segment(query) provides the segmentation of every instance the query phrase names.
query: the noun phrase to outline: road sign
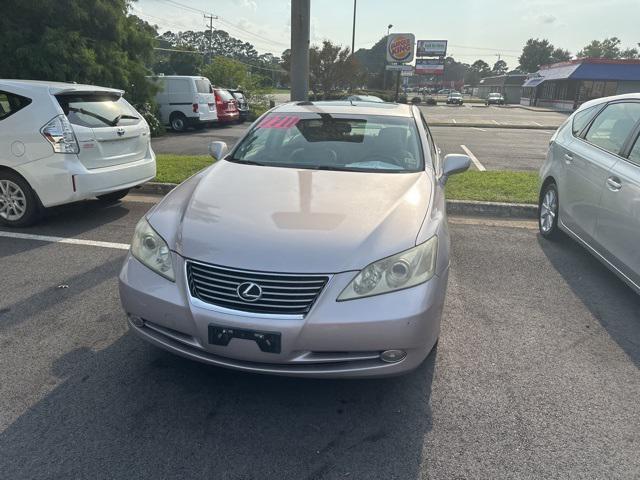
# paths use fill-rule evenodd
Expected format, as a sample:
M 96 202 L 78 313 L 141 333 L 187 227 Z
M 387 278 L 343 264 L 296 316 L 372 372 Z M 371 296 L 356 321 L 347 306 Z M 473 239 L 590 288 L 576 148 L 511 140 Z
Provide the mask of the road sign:
M 444 59 L 438 58 L 432 59 L 416 59 L 415 73 L 425 75 L 444 75 Z
M 415 36 L 413 34 L 405 33 L 397 33 L 388 35 L 387 50 L 387 62 L 408 63 L 412 61 L 414 57 Z
M 418 40 L 417 45 L 416 57 L 435 56 L 445 56 L 447 49 L 447 40 Z
M 409 72 L 413 71 L 413 66 L 409 65 L 399 64 L 393 64 L 389 65 L 386 65 L 386 70 L 391 71 L 398 71 L 402 72 L 409 71 Z

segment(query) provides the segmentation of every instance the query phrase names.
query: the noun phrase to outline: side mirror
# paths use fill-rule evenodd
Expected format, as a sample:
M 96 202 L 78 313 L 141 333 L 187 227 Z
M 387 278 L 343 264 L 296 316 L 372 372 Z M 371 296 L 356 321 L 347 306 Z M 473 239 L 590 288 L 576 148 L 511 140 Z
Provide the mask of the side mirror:
M 228 150 L 227 143 L 220 141 L 214 141 L 209 144 L 208 150 L 210 155 L 216 160 L 220 160 L 227 154 Z
M 469 156 L 462 154 L 449 154 L 444 157 L 443 176 L 443 184 L 447 181 L 448 177 L 452 175 L 464 172 L 470 168 L 471 160 Z

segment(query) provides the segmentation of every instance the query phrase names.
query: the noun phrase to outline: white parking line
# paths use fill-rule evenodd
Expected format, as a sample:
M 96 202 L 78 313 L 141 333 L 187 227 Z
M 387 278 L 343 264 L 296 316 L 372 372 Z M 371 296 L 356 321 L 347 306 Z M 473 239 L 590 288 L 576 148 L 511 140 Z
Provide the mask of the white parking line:
M 457 122 L 455 119 L 452 119 L 452 121 L 455 125 Z
M 495 120 L 491 120 L 497 125 L 500 125 L 500 123 Z
M 487 130 L 479 127 L 470 127 L 473 129 L 478 130 L 484 132 L 488 131 Z
M 533 121 L 532 122 L 532 123 L 538 126 L 542 126 L 543 125 L 537 122 Z
M 479 171 L 486 171 L 486 169 L 475 156 L 465 145 L 461 145 L 461 147 L 471 159 L 472 161 Z
M 89 246 L 114 249 L 123 250 L 129 250 L 130 244 L 108 242 L 98 241 L 79 239 L 50 236 L 27 234 L 14 232 L 0 231 L 0 237 L 38 241 L 52 243 L 58 243 Z

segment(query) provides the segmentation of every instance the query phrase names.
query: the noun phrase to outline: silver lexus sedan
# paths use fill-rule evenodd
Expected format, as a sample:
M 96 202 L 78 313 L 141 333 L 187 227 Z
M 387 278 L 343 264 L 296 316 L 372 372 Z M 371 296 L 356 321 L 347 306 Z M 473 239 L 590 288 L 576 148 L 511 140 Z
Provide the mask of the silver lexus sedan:
M 443 189 L 449 175 L 468 169 L 469 157 L 451 154 L 441 159 L 423 116 L 416 106 L 363 102 L 299 102 L 276 107 L 255 122 L 229 154 L 221 141 L 209 146 L 218 161 L 178 186 L 138 223 L 130 251 L 119 277 L 121 300 L 132 330 L 144 339 L 171 352 L 209 364 L 252 372 L 314 377 L 369 377 L 402 374 L 415 368 L 426 358 L 438 339 L 449 268 L 449 237 Z
M 542 236 L 549 239 L 557 238 L 564 232 L 587 248 L 591 253 L 640 294 L 640 94 L 628 94 L 619 96 L 596 99 L 582 105 L 558 130 L 552 137 L 546 160 L 541 169 L 542 188 L 540 192 L 539 215 L 539 225 Z

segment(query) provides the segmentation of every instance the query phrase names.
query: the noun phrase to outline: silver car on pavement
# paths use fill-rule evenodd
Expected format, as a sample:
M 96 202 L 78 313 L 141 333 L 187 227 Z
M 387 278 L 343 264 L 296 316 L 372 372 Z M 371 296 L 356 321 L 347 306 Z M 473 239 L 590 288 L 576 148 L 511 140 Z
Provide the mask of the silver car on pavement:
M 415 369 L 426 358 L 438 339 L 449 270 L 449 236 L 443 189 L 448 176 L 468 169 L 470 161 L 465 155 L 440 155 L 422 114 L 416 106 L 363 102 L 304 102 L 281 105 L 258 119 L 228 155 L 222 141 L 211 144 L 212 155 L 221 160 L 179 185 L 138 223 L 131 248 L 120 275 L 120 296 L 132 330 L 149 342 L 184 357 L 214 365 L 252 372 L 314 377 L 365 377 L 395 375 Z
M 539 206 L 539 225 L 542 236 L 551 239 L 558 238 L 561 231 L 566 233 L 581 244 L 636 291 L 640 294 L 640 94 L 628 94 L 619 96 L 596 99 L 583 104 L 558 130 L 552 137 L 546 160 L 540 171 L 542 183 Z

